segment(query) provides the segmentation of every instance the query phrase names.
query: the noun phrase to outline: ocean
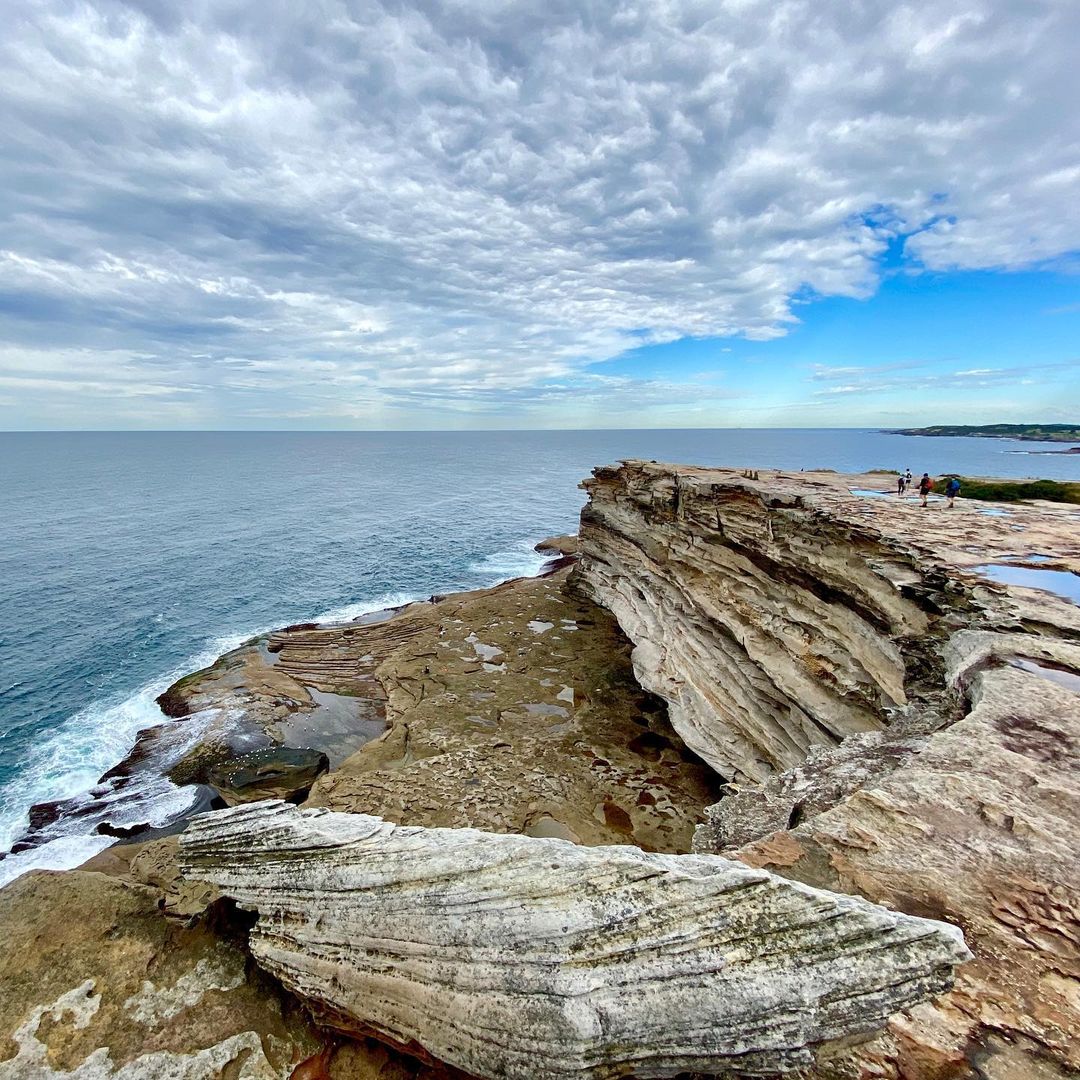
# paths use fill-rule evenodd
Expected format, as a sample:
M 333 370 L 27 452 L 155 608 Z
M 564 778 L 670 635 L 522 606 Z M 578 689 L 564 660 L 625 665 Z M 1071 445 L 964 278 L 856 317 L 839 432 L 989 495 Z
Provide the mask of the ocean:
M 352 433 L 0 433 L 0 852 L 7 852 L 26 827 L 30 805 L 84 793 L 129 751 L 139 730 L 164 721 L 153 699 L 173 681 L 261 631 L 299 621 L 336 621 L 439 592 L 480 587 L 538 570 L 543 560 L 532 548 L 544 536 L 575 531 L 584 495 L 576 486 L 596 465 L 633 457 L 701 464 L 851 471 L 887 468 L 1080 480 L 1080 457 L 1016 454 L 1054 447 L 1002 440 L 911 437 L 849 430 L 735 430 Z M 34 866 L 71 867 L 114 841 L 73 820 L 50 844 L 0 860 L 0 883 Z M 190 795 L 163 780 L 148 797 L 159 825 L 187 807 Z

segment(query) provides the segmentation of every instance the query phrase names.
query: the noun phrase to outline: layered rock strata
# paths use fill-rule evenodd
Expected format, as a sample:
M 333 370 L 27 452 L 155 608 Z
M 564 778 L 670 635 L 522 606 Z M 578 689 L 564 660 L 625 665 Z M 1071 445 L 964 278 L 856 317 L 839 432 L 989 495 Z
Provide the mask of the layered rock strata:
M 585 486 L 591 499 L 582 514 L 582 562 L 576 580 L 584 592 L 613 612 L 634 644 L 635 671 L 642 684 L 668 701 L 672 722 L 689 746 L 729 779 L 760 780 L 803 761 L 812 746 L 833 746 L 848 735 L 882 729 L 889 712 L 906 704 L 912 675 L 936 684 L 934 608 L 962 609 L 961 597 L 951 597 L 948 578 L 919 572 L 911 551 L 813 505 L 808 487 L 754 482 L 737 474 L 630 462 L 619 469 L 598 469 Z M 929 672 L 909 670 L 921 662 Z
M 682 1072 L 765 1074 L 809 1063 L 811 1047 L 878 1028 L 891 1012 L 946 987 L 954 966 L 969 956 L 958 931 L 951 926 L 896 914 L 861 900 L 825 893 L 713 856 L 662 856 L 627 847 L 587 848 L 561 841 L 478 832 L 394 826 L 371 816 L 298 809 L 267 801 L 197 818 L 180 839 L 180 868 L 260 914 L 249 941 L 255 959 L 334 1027 L 421 1049 L 476 1076 L 493 1078 L 667 1076 Z
M 184 678 L 168 691 L 164 701 L 175 714 L 232 716 L 232 746 L 253 726 L 270 738 L 327 752 L 332 768 L 317 778 L 288 775 L 310 805 L 379 815 L 395 822 L 557 836 L 588 844 L 630 842 L 652 850 L 689 851 L 695 824 L 717 793 L 716 777 L 674 735 L 662 704 L 635 683 L 629 658 L 630 646 L 609 613 L 567 588 L 568 564 L 544 575 L 403 607 L 378 621 L 286 628 L 228 655 L 206 670 Z M 211 782 L 231 804 L 239 799 L 220 777 L 251 774 L 250 792 L 259 795 L 261 748 L 235 758 L 216 730 L 171 770 L 175 780 Z M 328 733 L 328 710 L 317 703 L 328 692 L 355 704 L 356 714 Z M 381 730 L 352 753 L 336 753 L 375 713 Z M 557 538 L 552 551 L 569 552 L 573 538 Z
M 601 469 L 588 484 L 578 587 L 613 610 L 635 644 L 634 666 L 643 684 L 666 697 L 675 727 L 732 781 L 696 835 L 695 851 L 719 851 L 816 886 L 855 893 L 912 914 L 946 919 L 964 928 L 976 958 L 961 969 L 955 991 L 891 1019 L 888 1034 L 861 1049 L 834 1057 L 813 1076 L 893 1080 L 1056 1080 L 1080 1070 L 1080 863 L 1075 842 L 1080 804 L 1080 608 L 1047 591 L 989 582 L 978 570 L 987 563 L 1080 572 L 1080 538 L 1069 506 L 921 508 L 910 500 L 856 494 L 875 480 L 818 474 L 793 477 L 629 462 L 617 469 Z

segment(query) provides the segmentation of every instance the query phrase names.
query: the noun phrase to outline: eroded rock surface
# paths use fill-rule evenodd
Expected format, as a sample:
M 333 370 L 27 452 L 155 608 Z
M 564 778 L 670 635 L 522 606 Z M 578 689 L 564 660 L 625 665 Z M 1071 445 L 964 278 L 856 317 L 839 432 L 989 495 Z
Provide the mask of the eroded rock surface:
M 445 597 L 437 603 L 412 609 L 381 625 L 319 632 L 334 657 L 382 655 L 374 674 L 386 693 L 387 733 L 317 781 L 306 804 L 376 815 L 400 823 L 555 836 L 590 844 L 630 842 L 650 850 L 689 851 L 695 822 L 716 796 L 716 778 L 681 742 L 670 727 L 663 706 L 639 687 L 632 675 L 628 643 L 609 614 L 566 588 L 568 568 L 546 577 L 515 580 L 491 589 Z M 305 634 L 305 664 L 318 665 L 315 631 Z M 395 646 L 379 653 L 379 637 L 394 632 Z
M 812 503 L 813 488 L 803 483 L 756 482 L 731 471 L 695 469 L 634 462 L 617 469 L 598 469 L 586 485 L 591 500 L 582 513 L 580 588 L 613 612 L 635 645 L 634 662 L 639 681 L 668 702 L 673 724 L 689 745 L 723 775 L 759 781 L 802 762 L 812 746 L 833 746 L 848 735 L 882 729 L 890 711 L 906 704 L 912 676 L 938 685 L 934 610 L 962 610 L 963 605 L 947 575 L 919 571 L 913 551 Z
M 415 1046 L 476 1076 L 496 1078 L 666 1076 L 688 1069 L 711 1074 L 786 1070 L 809 1061 L 811 1047 L 881 1027 L 890 1012 L 943 989 L 968 951 L 955 927 L 896 914 L 855 898 L 828 894 L 717 857 L 656 855 L 625 847 L 587 848 L 561 841 L 478 832 L 400 827 L 366 815 L 339 814 L 268 801 L 219 812 L 196 819 L 180 840 L 180 867 L 188 876 L 207 881 L 260 916 L 249 941 L 257 961 L 309 1004 L 322 1021 L 352 1034 L 373 1034 L 401 1046 Z
M 1075 840 L 1080 811 L 1080 608 L 1051 592 L 989 582 L 978 570 L 987 562 L 1080 571 L 1080 538 L 1070 506 L 920 508 L 915 501 L 852 494 L 875 478 L 705 470 L 633 462 L 597 472 L 583 519 L 580 587 L 613 609 L 634 642 L 635 667 L 644 684 L 667 698 L 674 725 L 732 781 L 696 835 L 695 850 L 723 852 L 817 886 L 855 893 L 913 914 L 946 919 L 964 928 L 975 955 L 951 993 L 892 1018 L 887 1035 L 860 1049 L 834 1055 L 811 1075 L 848 1080 L 1056 1080 L 1080 1070 L 1080 865 Z
M 1080 865 L 1076 841 L 1080 802 L 1080 695 L 1019 669 L 1005 666 L 979 673 L 971 690 L 975 706 L 966 718 L 934 736 L 903 767 L 866 784 L 838 804 L 794 829 L 773 833 L 735 852 L 742 860 L 823 887 L 855 892 L 899 909 L 945 919 L 962 927 L 977 956 L 961 970 L 954 991 L 892 1021 L 887 1037 L 837 1063 L 825 1076 L 1046 1078 L 1072 1076 L 1080 1067 Z M 1074 646 L 1074 662 L 1080 667 L 1080 647 Z
M 249 959 L 238 941 L 203 929 L 187 930 L 160 915 L 156 890 L 94 872 L 72 871 L 61 873 L 32 872 L 0 890 L 0 1076 L 4 1080 L 158 1080 L 198 1080 L 227 1076 L 245 1080 L 284 1080 L 297 1064 L 321 1048 L 322 1038 L 296 1007 L 283 999 L 269 979 L 248 970 Z

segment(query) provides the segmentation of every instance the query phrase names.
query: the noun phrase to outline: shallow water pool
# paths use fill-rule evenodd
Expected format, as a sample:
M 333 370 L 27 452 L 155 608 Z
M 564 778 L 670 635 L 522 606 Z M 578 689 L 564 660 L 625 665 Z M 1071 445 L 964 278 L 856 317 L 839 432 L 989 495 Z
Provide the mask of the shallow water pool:
M 988 564 L 974 568 L 981 574 L 989 579 L 1003 583 L 1051 592 L 1074 603 L 1080 603 L 1080 577 L 1072 572 L 1004 565 L 992 565 Z

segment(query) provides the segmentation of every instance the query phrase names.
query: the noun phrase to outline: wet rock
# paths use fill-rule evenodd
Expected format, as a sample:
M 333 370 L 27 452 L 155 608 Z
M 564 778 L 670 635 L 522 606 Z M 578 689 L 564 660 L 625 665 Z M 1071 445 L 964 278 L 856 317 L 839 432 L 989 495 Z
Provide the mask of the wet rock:
M 256 751 L 214 767 L 209 771 L 208 780 L 228 805 L 268 798 L 278 798 L 298 802 L 306 796 L 316 779 L 329 769 L 329 760 L 326 754 L 316 750 L 278 746 Z

